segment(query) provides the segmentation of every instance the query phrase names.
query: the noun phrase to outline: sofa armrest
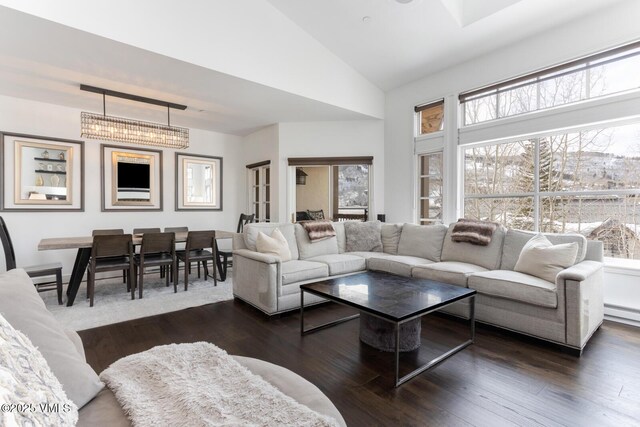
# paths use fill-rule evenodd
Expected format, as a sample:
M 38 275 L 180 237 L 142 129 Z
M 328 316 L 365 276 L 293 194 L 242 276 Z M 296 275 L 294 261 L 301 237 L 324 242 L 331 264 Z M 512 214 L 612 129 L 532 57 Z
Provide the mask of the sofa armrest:
M 566 316 L 566 343 L 572 347 L 582 349 L 591 336 L 602 323 L 604 318 L 603 279 L 604 266 L 602 262 L 592 261 L 584 261 L 560 272 L 555 280 L 559 291 L 564 289 Z
M 268 264 L 272 264 L 281 263 L 281 259 L 275 256 L 254 251 L 247 249 L 238 249 L 233 251 L 234 256 L 240 256 Z
M 595 261 L 583 261 L 581 262 L 561 271 L 556 278 L 556 283 L 567 280 L 578 281 L 578 282 L 586 280 L 592 275 L 596 273 L 603 268 L 603 263 Z
M 238 297 L 262 310 L 269 315 L 278 311 L 278 304 L 277 295 L 281 280 L 281 260 L 277 257 L 245 249 L 234 250 L 232 276 L 233 274 L 233 290 L 234 296 Z
M 232 242 L 232 246 L 233 250 L 246 249 L 248 249 L 245 243 L 244 239 L 244 235 L 241 233 L 234 233 L 233 235 Z

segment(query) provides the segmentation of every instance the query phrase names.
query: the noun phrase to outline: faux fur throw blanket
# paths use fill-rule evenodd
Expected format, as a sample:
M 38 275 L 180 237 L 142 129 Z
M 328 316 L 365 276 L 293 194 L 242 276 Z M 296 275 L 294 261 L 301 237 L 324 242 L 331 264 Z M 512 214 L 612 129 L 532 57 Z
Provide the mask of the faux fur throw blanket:
M 454 225 L 451 236 L 452 241 L 457 242 L 467 242 L 478 245 L 485 246 L 490 244 L 493 233 L 498 228 L 499 224 L 494 222 L 465 219 L 459 219 L 457 223 Z
M 300 223 L 306 231 L 308 235 L 311 242 L 323 240 L 331 237 L 336 236 L 336 232 L 331 222 L 327 221 L 305 221 Z
M 174 344 L 155 347 L 147 351 L 122 358 L 103 371 L 100 377 L 114 393 L 134 426 L 290 426 L 338 426 L 337 422 L 332 418 L 317 413 L 284 394 L 272 385 L 237 362 L 223 350 L 210 343 L 198 342 L 191 344 Z

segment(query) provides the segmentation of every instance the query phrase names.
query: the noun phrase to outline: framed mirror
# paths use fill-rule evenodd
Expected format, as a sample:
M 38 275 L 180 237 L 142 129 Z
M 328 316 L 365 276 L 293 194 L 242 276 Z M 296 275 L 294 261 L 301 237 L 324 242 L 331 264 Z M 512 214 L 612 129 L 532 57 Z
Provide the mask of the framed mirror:
M 1 133 L 3 159 L 2 210 L 33 211 L 54 211 L 63 210 L 82 211 L 84 207 L 83 186 L 84 164 L 84 142 L 21 134 Z
M 162 210 L 162 152 L 157 150 L 137 149 L 102 144 L 102 211 L 131 210 Z
M 222 210 L 222 157 L 176 153 L 176 210 Z

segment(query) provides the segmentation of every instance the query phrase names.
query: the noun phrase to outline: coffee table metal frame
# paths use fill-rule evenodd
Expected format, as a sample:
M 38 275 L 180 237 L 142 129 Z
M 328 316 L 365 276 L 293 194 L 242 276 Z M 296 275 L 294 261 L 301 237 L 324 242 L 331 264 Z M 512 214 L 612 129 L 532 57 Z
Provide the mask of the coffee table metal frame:
M 360 314 L 355 314 L 319 325 L 308 329 L 304 329 L 304 293 L 306 292 L 332 301 L 337 303 L 364 311 L 369 315 L 376 317 L 394 324 L 395 342 L 395 382 L 394 387 L 398 387 L 416 376 L 436 366 L 473 343 L 475 339 L 475 291 L 469 295 L 454 299 L 427 311 L 412 316 L 398 321 L 394 321 L 379 315 L 358 305 L 345 300 L 336 298 L 321 292 L 317 292 L 313 290 L 306 289 L 303 284 L 300 288 L 301 292 L 300 319 L 301 331 L 301 335 L 305 335 L 323 329 L 358 318 Z M 470 339 L 464 342 L 435 358 L 400 378 L 400 326 L 404 323 L 421 317 L 443 308 L 464 299 L 469 299 L 470 305 Z

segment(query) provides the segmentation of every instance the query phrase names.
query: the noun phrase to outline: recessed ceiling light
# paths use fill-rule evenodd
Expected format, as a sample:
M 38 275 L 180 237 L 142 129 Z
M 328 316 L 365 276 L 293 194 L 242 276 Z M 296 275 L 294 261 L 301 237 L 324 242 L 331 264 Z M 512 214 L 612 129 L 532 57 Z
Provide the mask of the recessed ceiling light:
M 369 16 L 365 16 L 362 18 L 362 22 L 366 24 L 366 23 L 370 23 L 372 20 L 373 19 Z
M 396 0 L 396 2 L 403 4 L 407 4 L 412 2 L 414 0 Z

